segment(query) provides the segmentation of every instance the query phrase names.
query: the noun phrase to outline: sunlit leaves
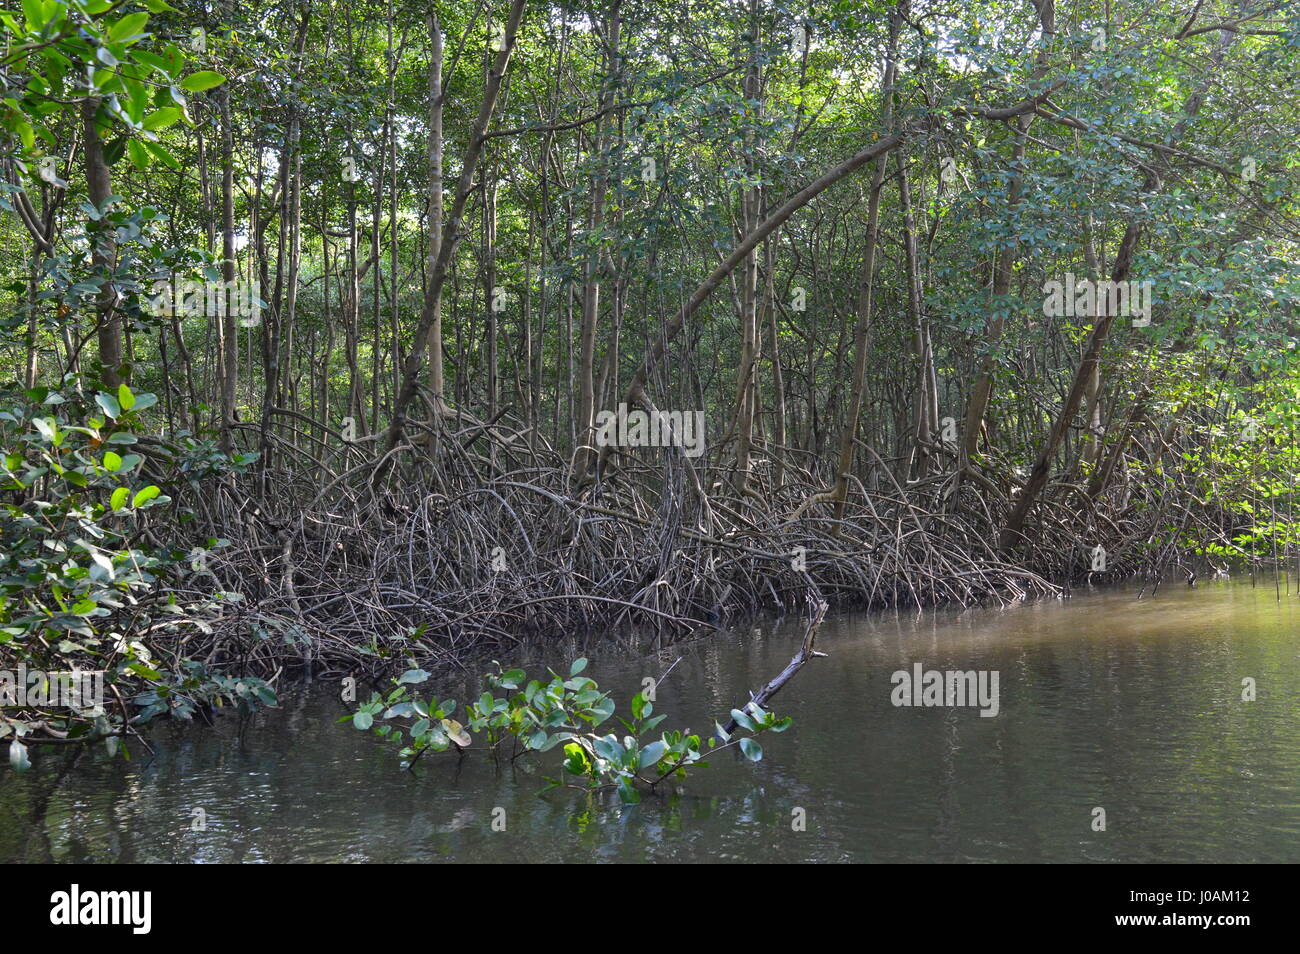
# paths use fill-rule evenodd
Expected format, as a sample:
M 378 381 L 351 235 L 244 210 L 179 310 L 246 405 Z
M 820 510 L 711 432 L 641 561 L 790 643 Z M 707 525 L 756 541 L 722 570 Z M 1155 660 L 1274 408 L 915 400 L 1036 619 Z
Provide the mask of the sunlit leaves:
M 181 562 L 179 553 L 139 549 L 138 534 L 150 511 L 171 503 L 157 483 L 135 482 L 145 456 L 120 450 L 137 443 L 138 414 L 156 403 L 156 396 L 123 386 L 113 395 L 71 387 L 61 393 L 44 386 L 18 391 L 6 388 L 0 408 L 0 479 L 24 492 L 7 505 L 0 535 L 0 551 L 9 570 L 0 600 L 0 637 L 8 667 L 20 661 L 33 670 L 57 672 L 106 667 L 105 680 L 115 685 L 128 704 L 100 714 L 73 708 L 39 717 L 70 738 L 114 738 L 126 718 L 138 726 L 166 714 L 179 719 L 190 719 L 198 706 L 232 704 L 245 714 L 275 703 L 274 690 L 255 677 L 231 679 L 190 660 L 158 662 L 144 642 L 173 632 L 177 626 L 206 628 L 206 599 L 179 601 L 159 581 Z M 21 729 L 29 713 L 11 707 L 0 722 L 0 735 Z M 10 749 L 18 759 L 15 769 L 26 766 L 25 750 Z M 150 471 L 168 466 L 157 457 Z M 102 652 L 116 644 L 113 655 Z
M 136 42 L 144 37 L 144 28 L 149 18 L 149 14 L 144 12 L 135 12 L 124 16 L 113 24 L 108 30 L 105 38 L 108 43 L 121 43 L 130 44 Z
M 167 106 L 154 111 L 144 118 L 142 124 L 143 129 L 151 132 L 159 130 L 171 125 L 182 117 L 182 110 L 175 106 Z
M 457 721 L 445 718 L 440 721 L 441 727 L 447 738 L 461 748 L 467 748 L 472 744 L 472 740 L 469 734 L 465 731 L 463 726 Z
M 226 79 L 221 74 L 211 71 L 199 71 L 184 78 L 181 83 L 181 88 L 188 92 L 201 92 L 215 87 L 223 83 Z
M 24 0 L 22 18 L 0 14 L 0 29 L 6 74 L 27 74 L 25 96 L 5 98 L 0 113 L 0 126 L 16 137 L 22 148 L 17 164 L 30 175 L 35 175 L 33 165 L 44 158 L 42 150 L 55 155 L 64 149 L 50 129 L 58 127 L 60 114 L 69 113 L 74 120 L 79 100 L 90 94 L 101 98 L 97 126 L 107 142 L 106 159 L 111 166 L 125 153 L 137 168 L 146 168 L 152 158 L 179 170 L 170 152 L 156 143 L 158 133 L 184 117 L 185 94 L 211 89 L 225 81 L 221 74 L 203 69 L 182 77 L 188 58 L 178 45 L 158 39 L 151 28 L 150 14 L 174 10 L 163 0 L 143 0 L 143 10 L 121 10 L 123 5 L 101 0 L 77 0 L 76 29 L 68 28 L 68 4 L 45 0 Z M 63 189 L 69 185 L 42 167 L 41 178 Z
M 133 498 L 132 503 L 132 507 L 139 508 L 160 495 L 160 489 L 155 485 L 150 485 L 137 492 Z

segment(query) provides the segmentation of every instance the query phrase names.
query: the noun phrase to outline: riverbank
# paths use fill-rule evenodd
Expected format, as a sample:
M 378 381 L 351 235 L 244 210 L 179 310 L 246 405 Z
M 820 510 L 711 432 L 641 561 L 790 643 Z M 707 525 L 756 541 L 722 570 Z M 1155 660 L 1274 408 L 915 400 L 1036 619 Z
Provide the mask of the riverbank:
M 841 514 L 816 494 L 830 476 L 811 473 L 778 484 L 757 479 L 751 493 L 727 494 L 725 468 L 687 467 L 670 455 L 657 471 L 629 461 L 600 481 L 573 489 L 564 468 L 535 455 L 529 468 L 505 455 L 510 446 L 488 443 L 482 454 L 500 454 L 491 476 L 457 472 L 448 451 L 435 460 L 404 447 L 405 470 L 387 470 L 373 461 L 311 479 L 268 470 L 253 504 L 244 485 L 221 483 L 193 505 L 225 545 L 206 553 L 202 571 L 177 584 L 177 593 L 198 596 L 214 587 L 243 595 L 214 621 L 208 659 L 220 664 L 236 660 L 252 675 L 380 675 L 401 665 L 454 667 L 467 653 L 500 653 L 527 641 L 599 632 L 613 638 L 635 632 L 660 646 L 742 622 L 760 613 L 787 614 L 824 600 L 835 610 L 1000 605 L 1061 594 L 1080 584 L 1152 579 L 1192 565 L 1195 548 L 1225 544 L 1232 527 L 1221 515 L 1129 488 L 1070 512 L 1073 485 L 1048 486 L 1043 506 L 1019 545 L 1006 551 L 996 543 L 1016 494 L 999 490 L 1000 479 L 952 472 L 901 485 L 884 466 L 849 496 Z M 1183 528 L 1166 528 L 1176 514 Z

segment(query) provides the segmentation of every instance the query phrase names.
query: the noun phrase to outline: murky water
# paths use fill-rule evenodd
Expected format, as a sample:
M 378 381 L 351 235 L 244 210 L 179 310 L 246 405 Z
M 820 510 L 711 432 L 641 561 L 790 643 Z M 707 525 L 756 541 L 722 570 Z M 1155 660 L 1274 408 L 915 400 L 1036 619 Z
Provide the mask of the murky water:
M 540 774 L 558 775 L 558 749 L 512 771 L 481 755 L 426 757 L 419 777 L 399 769 L 394 748 L 335 720 L 347 712 L 332 690 L 301 695 L 239 731 L 233 719 L 209 731 L 160 730 L 153 737 L 157 755 L 124 762 L 90 752 L 60 778 L 58 760 L 46 753 L 26 776 L 0 773 L 0 861 L 126 862 L 495 861 L 1300 861 L 1300 599 L 1237 581 L 1163 589 L 1153 597 L 1120 590 L 1000 610 L 830 618 L 818 642 L 830 656 L 806 666 L 773 707 L 796 718 L 790 732 L 764 737 L 765 759 L 756 765 L 723 755 L 681 787 L 631 807 L 569 790 L 538 795 Z M 683 658 L 659 689 L 657 711 L 671 714 L 665 724 L 704 729 L 782 668 L 797 646 L 797 625 L 728 635 L 647 657 L 594 652 L 589 672 L 623 704 L 642 682 Z M 896 708 L 890 674 L 918 662 L 928 669 L 998 671 L 999 714 L 985 719 L 976 708 Z M 437 694 L 466 698 L 466 688 L 442 683 Z M 1256 680 L 1257 700 L 1241 699 L 1245 677 Z M 1093 831 L 1096 807 L 1105 809 L 1105 831 Z M 207 830 L 191 830 L 201 809 Z

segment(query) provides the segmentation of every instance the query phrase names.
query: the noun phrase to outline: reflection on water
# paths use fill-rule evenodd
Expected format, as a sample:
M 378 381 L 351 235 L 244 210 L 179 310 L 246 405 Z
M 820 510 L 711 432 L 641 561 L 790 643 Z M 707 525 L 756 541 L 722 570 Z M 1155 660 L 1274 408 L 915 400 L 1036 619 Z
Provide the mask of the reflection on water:
M 418 776 L 399 770 L 394 748 L 336 721 L 347 712 L 332 689 L 300 694 L 243 729 L 230 719 L 211 732 L 163 728 L 152 737 L 157 753 L 126 762 L 89 751 L 69 770 L 49 751 L 27 775 L 0 774 L 0 860 L 126 862 L 460 861 L 1300 861 L 1300 598 L 1236 581 L 1167 589 L 1138 601 L 1135 591 L 1113 591 L 1007 609 L 830 618 L 818 646 L 831 654 L 803 669 L 774 707 L 796 719 L 789 733 L 764 737 L 765 761 L 755 765 L 723 755 L 677 790 L 625 808 L 614 798 L 562 790 L 538 797 L 539 774 L 558 775 L 559 752 L 500 769 L 485 755 L 427 757 Z M 660 687 L 656 711 L 700 732 L 781 669 L 796 648 L 797 624 L 729 635 L 645 657 L 594 653 L 589 672 L 624 705 L 642 681 L 684 657 Z M 977 708 L 899 708 L 891 705 L 891 673 L 917 662 L 929 669 L 999 671 L 1000 712 L 982 719 Z M 442 684 L 434 691 L 464 700 L 472 686 Z M 1244 677 L 1257 680 L 1257 701 L 1241 701 Z M 1106 809 L 1106 831 L 1091 830 L 1096 807 Z M 806 812 L 806 831 L 791 830 L 795 809 Z M 505 831 L 492 830 L 495 809 L 504 809 Z M 201 810 L 207 830 L 191 830 Z

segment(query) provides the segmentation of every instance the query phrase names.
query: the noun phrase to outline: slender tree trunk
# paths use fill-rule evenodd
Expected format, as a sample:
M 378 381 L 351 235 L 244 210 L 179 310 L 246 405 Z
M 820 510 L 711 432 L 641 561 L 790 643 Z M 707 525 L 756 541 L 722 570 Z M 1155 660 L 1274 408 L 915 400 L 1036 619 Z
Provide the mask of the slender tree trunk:
M 756 246 L 749 251 L 741 266 L 740 322 L 741 350 L 737 379 L 735 431 L 737 440 L 733 486 L 737 493 L 743 494 L 748 488 L 753 430 L 758 400 L 756 376 L 759 341 L 757 319 L 758 297 L 758 255 Z M 743 88 L 746 110 L 761 108 L 762 80 L 758 59 L 761 31 L 758 0 L 750 0 L 749 25 L 751 48 L 750 62 Z M 760 193 L 758 186 L 751 186 L 743 191 L 741 203 L 742 238 L 759 225 Z M 746 168 L 751 179 L 758 173 L 754 152 L 757 147 L 754 135 L 746 134 Z M 755 115 L 755 123 L 762 118 Z
M 105 281 L 96 300 L 96 322 L 102 382 L 110 391 L 115 392 L 124 379 L 121 320 L 116 310 L 117 292 L 111 277 L 117 261 L 112 229 L 101 220 L 96 231 L 91 262 Z M 97 209 L 104 212 L 112 192 L 110 171 L 104 157 L 103 146 L 96 118 L 100 103 L 99 98 L 84 99 L 81 106 L 85 166 L 89 199 Z
M 440 21 L 434 11 L 429 18 L 430 58 L 428 80 L 430 140 L 428 149 L 429 171 L 429 199 L 427 268 L 426 285 L 430 282 L 440 254 L 443 231 L 443 158 L 444 152 L 443 129 L 443 98 L 442 77 L 444 50 Z M 441 303 L 441 289 L 431 297 L 431 288 L 427 287 L 423 314 L 428 316 L 429 330 L 423 345 L 429 350 L 428 384 L 435 410 L 440 415 L 446 412 Z
M 585 251 L 577 388 L 578 401 L 576 426 L 578 447 L 574 459 L 574 481 L 580 481 L 585 477 L 596 456 L 593 446 L 597 394 L 595 348 L 598 332 L 604 240 L 605 196 L 610 158 L 608 154 L 608 118 L 601 118 L 592 141 L 593 170 L 588 193 L 587 247 Z M 608 110 L 613 103 L 619 71 L 620 12 L 621 0 L 614 0 L 605 26 L 607 63 L 600 102 L 600 109 Z
M 230 454 L 233 450 L 233 428 L 235 423 L 238 373 L 238 324 L 232 308 L 223 308 L 215 320 L 218 351 L 218 380 L 221 412 L 220 441 L 223 451 Z M 218 96 L 222 143 L 222 276 L 227 288 L 231 288 L 235 279 L 233 153 L 233 131 L 230 110 L 230 93 L 228 84 L 221 87 Z
M 978 451 L 980 435 L 984 428 L 993 389 L 997 358 L 1005 323 L 1006 300 L 1011 286 L 1018 242 L 1005 239 L 996 255 L 991 293 L 992 316 L 987 332 L 981 373 L 974 386 L 967 405 L 962 444 L 962 467 L 969 467 Z M 1007 188 L 1007 218 L 1013 221 L 1021 203 L 1024 181 L 1027 132 L 1034 119 L 1030 114 L 1016 117 L 1011 180 Z M 1055 15 L 1055 0 L 1031 0 L 1039 16 L 1041 32 L 1035 70 L 1031 75 L 1031 86 L 1042 80 L 1049 70 L 1049 49 L 1056 32 Z
M 921 477 L 931 472 L 935 462 L 931 448 L 938 428 L 934 362 L 929 327 L 923 313 L 923 295 L 910 186 L 904 154 L 900 151 L 895 153 L 898 174 L 903 233 L 908 310 L 913 330 L 913 348 L 917 361 L 915 385 L 913 391 L 914 409 L 907 475 Z M 913 473 L 913 464 L 919 456 L 921 463 Z
M 781 363 L 781 356 L 775 297 L 775 244 L 769 240 L 765 245 L 764 267 L 765 275 L 765 314 L 769 337 L 773 426 L 772 431 L 773 446 L 770 455 L 772 470 L 772 485 L 774 490 L 781 487 L 784 481 L 785 451 L 787 440 L 786 420 L 785 383 Z
M 841 435 L 835 483 L 830 498 L 834 503 L 835 534 L 843 517 L 847 499 L 848 481 L 853 468 L 861 411 L 865 395 L 868 359 L 872 341 L 875 265 L 879 234 L 879 214 L 887 157 L 883 153 L 875 162 L 870 188 L 863 260 L 856 311 L 853 376 L 846 417 Z M 893 92 L 897 78 L 897 42 L 900 31 L 903 11 L 900 5 L 891 16 L 885 66 L 882 79 L 883 123 L 887 131 L 893 127 Z
M 464 210 L 483 149 L 487 129 L 514 45 L 526 0 L 514 0 L 506 22 L 501 46 L 491 71 L 478 114 L 471 130 L 449 219 L 445 224 L 437 257 L 433 261 L 420 320 L 415 336 L 416 344 L 405 363 L 401 389 L 395 398 L 392 423 L 386 436 L 385 444 L 390 451 L 403 438 L 406 412 L 417 391 L 427 343 L 437 314 L 437 306 L 449 270 L 451 257 L 461 238 Z

